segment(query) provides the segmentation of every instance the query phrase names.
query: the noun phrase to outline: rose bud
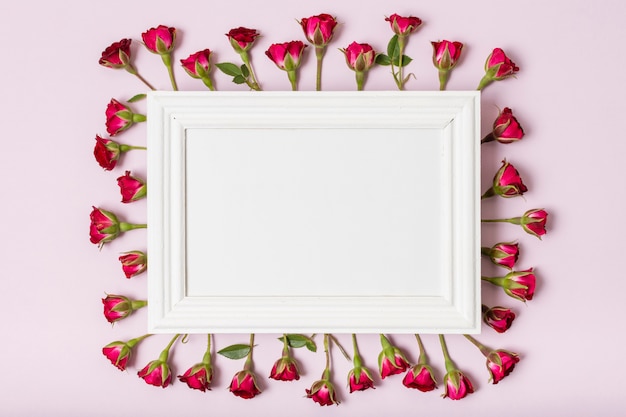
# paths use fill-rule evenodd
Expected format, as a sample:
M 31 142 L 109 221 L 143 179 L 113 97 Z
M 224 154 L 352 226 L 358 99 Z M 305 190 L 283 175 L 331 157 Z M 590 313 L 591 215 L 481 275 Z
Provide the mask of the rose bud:
M 106 67 L 117 69 L 126 69 L 130 62 L 131 53 L 130 48 L 132 41 L 131 39 L 122 39 L 121 41 L 113 43 L 103 51 L 100 59 L 99 64 Z
M 147 118 L 143 115 L 133 113 L 130 108 L 122 104 L 115 99 L 111 99 L 110 103 L 107 106 L 105 114 L 106 116 L 106 128 L 108 133 L 112 136 L 114 136 L 130 127 L 133 123 L 144 122 Z
M 437 384 L 434 377 L 434 373 L 431 367 L 427 365 L 418 363 L 418 364 L 414 366 L 408 371 L 403 380 L 403 385 L 409 388 L 417 389 L 423 392 L 431 391 L 437 388 Z
M 306 395 L 307 398 L 311 398 L 315 402 L 322 406 L 338 405 L 339 403 L 336 398 L 335 389 L 333 385 L 330 381 L 326 379 L 322 379 L 317 381 L 313 383 L 310 389 L 305 389 Z
M 150 335 L 148 334 L 137 338 L 132 339 L 127 342 L 115 341 L 103 347 L 102 352 L 111 362 L 114 366 L 123 371 L 126 369 L 127 363 L 131 355 L 133 347 L 142 340 Z
M 317 47 L 324 47 L 330 42 L 333 36 L 333 32 L 337 24 L 336 18 L 328 14 L 319 14 L 321 15 L 312 16 L 308 18 L 302 18 L 300 22 L 299 22 L 306 38 L 310 43 Z
M 494 123 L 492 132 L 485 136 L 481 141 L 481 143 L 491 142 L 495 140 L 501 143 L 506 144 L 521 140 L 523 138 L 524 134 L 523 128 L 513 114 L 511 108 L 505 107 L 499 114 Z
M 518 354 L 504 350 L 494 350 L 487 357 L 487 367 L 491 375 L 491 379 L 495 385 L 511 373 L 516 365 L 520 360 Z
M 147 187 L 145 181 L 138 178 L 130 175 L 130 171 L 126 171 L 124 175 L 117 178 L 118 185 L 122 196 L 122 203 L 129 203 L 141 199 L 145 197 L 147 193 Z
M 235 51 L 240 54 L 249 50 L 252 46 L 257 37 L 260 35 L 256 29 L 251 29 L 243 27 L 239 27 L 230 30 L 226 35 Z
M 388 376 L 398 374 L 404 372 L 410 365 L 402 352 L 397 347 L 393 346 L 385 336 L 381 334 L 380 336 L 381 340 L 381 344 L 383 348 L 378 358 L 379 371 L 382 379 Z
M 459 369 L 454 369 L 446 374 L 444 377 L 444 383 L 445 391 L 442 397 L 445 398 L 447 397 L 453 400 L 459 400 L 474 392 L 474 390 L 471 382 Z
M 510 270 L 513 268 L 519 257 L 519 245 L 516 243 L 510 243 L 502 242 L 494 245 L 491 248 L 487 247 L 482 247 L 481 250 L 482 255 L 487 256 L 493 264 L 504 267 Z
M 120 233 L 139 228 L 146 228 L 147 224 L 132 224 L 124 222 L 120 222 L 114 213 L 98 208 L 94 207 L 90 215 L 90 241 L 95 244 L 98 244 L 100 248 L 105 244 L 113 240 L 118 237 Z
M 372 376 L 370 372 L 367 368 L 363 367 L 356 367 L 349 371 L 348 378 L 348 384 L 351 394 L 355 391 L 362 391 L 366 390 L 370 388 L 375 389 Z
M 134 311 L 146 306 L 147 302 L 143 300 L 133 300 L 121 295 L 112 295 L 108 294 L 106 298 L 102 299 L 102 301 L 104 308 L 104 315 L 109 323 L 114 323 L 127 317 Z
M 160 354 L 158 359 L 150 362 L 142 369 L 138 372 L 138 376 L 143 379 L 148 384 L 164 388 L 170 384 L 172 376 L 170 369 L 167 363 L 170 349 L 180 335 L 176 334 L 171 340 L 166 347 Z
M 176 37 L 176 29 L 172 27 L 168 27 L 160 24 L 157 28 L 152 28 L 143 33 L 142 36 L 143 41 L 147 49 L 151 52 L 162 55 L 171 53 L 173 51 Z
M 502 80 L 514 75 L 519 69 L 514 62 L 507 57 L 503 50 L 499 48 L 495 48 L 486 60 L 485 67 L 485 71 L 486 73 L 479 83 L 477 90 L 481 90 L 492 82 Z
M 272 44 L 265 53 L 275 64 L 279 69 L 287 71 L 295 71 L 300 65 L 303 52 L 307 45 L 300 41 L 293 41 L 289 42 L 277 44 Z
M 482 280 L 486 281 L 503 288 L 506 294 L 514 298 L 524 302 L 533 298 L 535 288 L 536 278 L 533 272 L 533 268 L 522 271 L 515 271 L 509 272 L 505 277 L 482 277 Z
M 198 363 L 190 368 L 182 375 L 177 376 L 179 380 L 187 384 L 189 388 L 199 390 L 203 392 L 207 390 L 211 390 L 210 385 L 212 381 L 213 374 L 211 365 L 207 363 Z
M 490 308 L 482 304 L 483 322 L 492 328 L 499 333 L 503 333 L 507 331 L 511 326 L 516 316 L 514 312 L 510 309 L 504 307 L 496 306 Z
M 548 214 L 544 209 L 532 209 L 525 212 L 521 217 L 517 217 L 502 219 L 481 219 L 481 222 L 487 223 L 504 222 L 519 225 L 528 233 L 535 236 L 540 239 L 542 235 L 546 234 L 546 228 L 545 230 Z
M 105 139 L 96 134 L 95 141 L 96 139 L 96 144 L 94 148 L 94 156 L 99 165 L 106 170 L 110 171 L 115 167 L 122 153 L 126 152 L 133 149 L 140 149 L 144 150 L 147 148 L 121 144 L 109 139 Z
M 463 46 L 463 44 L 459 42 L 452 42 L 445 40 L 438 42 L 431 42 L 433 49 L 433 64 L 438 69 L 440 85 L 440 90 L 444 90 L 449 76 L 449 72 L 457 63 L 460 57 Z
M 257 385 L 255 375 L 251 371 L 247 370 L 242 370 L 236 374 L 233 378 L 229 387 L 230 392 L 231 392 L 236 396 L 246 399 L 250 399 L 261 393 L 261 392 Z
M 362 91 L 364 86 L 365 74 L 375 63 L 376 53 L 370 45 L 365 43 L 361 44 L 353 42 L 345 49 L 340 49 L 344 54 L 346 62 L 349 68 L 355 72 L 358 91 Z
M 187 58 L 180 61 L 185 70 L 192 78 L 201 79 L 208 88 L 213 92 L 215 89 L 209 76 L 211 65 L 210 61 L 212 52 L 208 49 L 203 50 L 192 54 Z
M 288 356 L 283 356 L 275 362 L 272 368 L 269 378 L 282 381 L 288 381 L 299 380 L 300 378 L 298 367 L 296 361 L 292 357 Z
M 413 16 L 405 17 L 400 16 L 396 14 L 393 14 L 384 20 L 390 22 L 390 25 L 393 32 L 399 36 L 406 36 L 410 34 L 416 30 L 420 26 L 422 22 L 419 18 Z
M 516 168 L 505 160 L 502 161 L 502 167 L 497 172 L 494 177 L 492 186 L 482 195 L 481 199 L 487 198 L 496 195 L 506 198 L 509 198 L 523 195 L 527 191 L 527 187 L 523 183 L 521 178 Z
M 126 252 L 119 257 L 119 261 L 121 262 L 123 271 L 127 278 L 129 279 L 142 273 L 146 271 L 147 267 L 147 257 L 145 253 L 140 251 L 130 251 Z

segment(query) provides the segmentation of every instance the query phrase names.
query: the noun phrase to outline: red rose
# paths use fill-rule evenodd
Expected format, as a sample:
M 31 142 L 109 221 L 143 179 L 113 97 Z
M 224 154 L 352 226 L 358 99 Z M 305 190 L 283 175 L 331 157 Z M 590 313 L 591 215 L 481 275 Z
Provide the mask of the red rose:
M 516 243 L 508 243 L 502 242 L 496 244 L 490 248 L 486 247 L 482 247 L 481 250 L 482 254 L 488 257 L 493 264 L 501 266 L 511 270 L 517 261 L 519 256 L 519 245 Z
M 511 59 L 507 57 L 503 50 L 499 48 L 495 48 L 485 62 L 485 74 L 478 85 L 477 90 L 481 90 L 492 82 L 502 80 L 514 75 L 519 69 Z
M 380 336 L 382 348 L 383 348 L 378 358 L 379 371 L 381 376 L 384 380 L 387 376 L 398 374 L 404 372 L 410 366 L 403 353 L 397 347 L 393 346 L 385 336 L 381 334 Z
M 423 364 L 417 364 L 408 371 L 403 380 L 403 385 L 409 388 L 417 389 L 422 392 L 426 392 L 431 391 L 437 388 L 437 385 L 433 375 L 433 371 L 430 366 Z
M 145 116 L 138 114 L 134 114 L 130 109 L 130 108 L 124 105 L 115 99 L 111 99 L 110 103 L 108 104 L 105 112 L 106 118 L 106 128 L 108 133 L 113 136 L 129 128 L 133 123 L 145 121 Z
M 406 36 L 413 32 L 421 25 L 422 21 L 418 18 L 413 16 L 405 17 L 400 16 L 396 14 L 393 14 L 384 20 L 390 22 L 391 28 L 396 35 L 402 36 Z
M 499 114 L 494 123 L 492 132 L 485 137 L 481 142 L 482 143 L 488 142 L 496 140 L 501 143 L 506 144 L 514 142 L 522 139 L 524 135 L 523 128 L 513 114 L 511 108 L 505 107 Z
M 455 65 L 460 57 L 463 46 L 463 44 L 459 42 L 452 42 L 445 40 L 438 42 L 431 42 L 433 49 L 433 63 L 438 70 L 443 71 L 450 71 Z
M 504 160 L 502 162 L 502 167 L 497 172 L 494 177 L 492 186 L 485 192 L 481 198 L 487 198 L 496 195 L 506 198 L 509 198 L 523 195 L 527 191 L 527 187 L 523 183 L 521 178 L 518 172 L 513 165 Z
M 100 166 L 106 170 L 112 170 L 116 165 L 119 158 L 121 154 L 120 148 L 118 143 L 113 141 L 109 139 L 105 139 L 98 135 L 96 135 L 95 140 L 96 140 L 96 144 L 94 148 L 94 155 L 96 160 Z
M 131 304 L 131 300 L 125 296 L 117 295 L 107 295 L 102 301 L 104 308 L 104 315 L 108 322 L 113 323 L 117 321 L 121 320 L 127 317 L 131 314 L 133 310 Z
M 284 381 L 288 381 L 299 380 L 300 378 L 298 367 L 296 361 L 292 358 L 288 356 L 283 356 L 275 362 L 273 366 L 269 377 L 276 380 Z
M 534 293 L 536 281 L 536 277 L 533 273 L 533 268 L 522 271 L 513 271 L 506 275 L 504 289 L 507 294 L 522 301 L 532 300 Z
M 531 209 L 526 212 L 521 218 L 521 225 L 526 232 L 540 238 L 543 235 L 547 233 L 545 228 L 548 214 L 545 210 L 541 209 Z
M 208 49 L 206 49 L 190 55 L 190 56 L 180 61 L 182 65 L 185 70 L 191 77 L 196 78 L 205 78 L 209 76 L 210 66 L 211 68 L 210 61 L 212 52 Z
M 347 65 L 354 71 L 359 72 L 363 72 L 369 70 L 374 64 L 376 53 L 370 45 L 365 43 L 361 44 L 353 42 L 346 48 L 341 50 L 343 51 L 345 56 Z
M 349 388 L 351 393 L 355 391 L 362 391 L 366 390 L 370 388 L 374 389 L 373 379 L 368 369 L 363 367 L 356 367 L 350 371 L 348 375 L 348 382 Z
M 190 368 L 182 375 L 178 376 L 179 380 L 187 384 L 189 388 L 199 390 L 203 392 L 211 389 L 210 386 L 212 379 L 213 375 L 211 366 L 207 363 L 198 363 Z
M 176 29 L 172 27 L 168 27 L 160 24 L 157 28 L 152 28 L 143 33 L 142 34 L 142 38 L 145 45 L 148 50 L 154 53 L 162 55 L 171 53 L 173 51 L 176 37 Z
M 120 263 L 121 261 L 123 271 L 127 278 L 129 279 L 146 271 L 147 267 L 147 257 L 145 253 L 140 251 L 132 251 L 122 254 L 119 258 Z
M 126 369 L 127 362 L 131 354 L 131 350 L 125 342 L 116 341 L 109 344 L 103 347 L 102 351 L 105 356 L 110 360 L 112 364 L 122 371 Z
M 237 53 L 241 53 L 249 50 L 252 46 L 256 38 L 260 35 L 256 29 L 251 29 L 243 27 L 239 27 L 230 30 L 226 35 L 228 38 L 231 44 Z
M 234 375 L 229 388 L 229 389 L 234 395 L 246 399 L 250 399 L 261 393 L 261 392 L 257 385 L 255 375 L 251 372 L 247 370 L 243 370 Z
M 171 373 L 170 369 L 168 365 L 165 361 L 158 359 L 160 360 L 154 360 L 150 362 L 142 369 L 138 372 L 138 376 L 144 380 L 148 384 L 159 387 L 165 388 L 170 384 L 171 380 Z
M 456 369 L 453 369 L 444 376 L 444 381 L 445 391 L 443 395 L 444 398 L 448 397 L 453 400 L 459 400 L 474 392 L 474 390 L 471 381 L 460 371 Z
M 124 175 L 117 178 L 118 185 L 122 196 L 122 203 L 129 203 L 140 199 L 145 197 L 147 193 L 147 187 L 144 181 L 136 177 L 130 176 L 130 171 L 126 171 Z
M 90 240 L 92 243 L 102 245 L 115 239 L 120 234 L 119 222 L 115 214 L 105 210 L 94 207 L 90 215 Z
M 329 380 L 323 379 L 317 381 L 313 383 L 310 389 L 305 389 L 306 394 L 307 398 L 311 398 L 315 402 L 322 406 L 338 405 L 339 403 L 336 398 L 335 389 L 332 383 Z
M 318 47 L 323 47 L 327 45 L 333 37 L 333 31 L 337 24 L 336 18 L 328 14 L 319 14 L 321 15 L 312 16 L 308 18 L 302 18 L 300 22 L 299 22 L 302 27 L 305 36 L 310 43 Z
M 516 365 L 519 361 L 519 357 L 516 353 L 503 350 L 495 350 L 488 355 L 486 364 L 491 376 L 494 385 L 496 384 L 511 373 Z
M 295 71 L 300 65 L 303 52 L 306 46 L 302 41 L 292 41 L 287 43 L 272 44 L 265 53 L 276 65 L 279 68 L 286 71 Z
M 516 316 L 514 312 L 510 309 L 498 306 L 493 307 L 489 308 L 483 304 L 482 308 L 483 316 L 483 320 L 485 324 L 492 328 L 499 333 L 503 333 L 511 327 L 512 323 Z
M 120 69 L 126 68 L 129 64 L 131 55 L 130 48 L 132 41 L 131 39 L 122 39 L 121 41 L 113 43 L 102 52 L 99 64 L 109 68 Z

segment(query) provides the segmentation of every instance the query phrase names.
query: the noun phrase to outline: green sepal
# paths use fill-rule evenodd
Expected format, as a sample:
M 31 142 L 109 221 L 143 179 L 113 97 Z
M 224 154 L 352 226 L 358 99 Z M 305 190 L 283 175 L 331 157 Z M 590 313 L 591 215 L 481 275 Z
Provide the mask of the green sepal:
M 231 63 L 219 63 L 215 64 L 219 70 L 228 75 L 233 76 L 242 75 L 242 72 L 239 66 L 236 65 Z
M 148 96 L 144 93 L 140 93 L 142 94 L 137 94 L 129 99 L 129 100 L 126 101 L 129 103 L 133 103 L 144 99 Z
M 251 350 L 251 346 L 246 344 L 235 344 L 224 348 L 217 352 L 219 354 L 230 359 L 236 360 L 241 359 L 245 357 L 249 354 Z

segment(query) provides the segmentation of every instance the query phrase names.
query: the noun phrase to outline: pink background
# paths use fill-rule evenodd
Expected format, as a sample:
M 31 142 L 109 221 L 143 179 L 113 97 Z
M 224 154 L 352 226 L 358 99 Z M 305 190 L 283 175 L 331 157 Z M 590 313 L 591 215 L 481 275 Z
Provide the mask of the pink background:
M 496 3 L 486 0 L 433 2 L 323 1 L 312 4 L 276 0 L 227 2 L 106 1 L 87 2 L 74 0 L 61 2 L 5 2 L 0 8 L 2 51 L 2 148 L 0 166 L 4 199 L 0 211 L 2 222 L 2 263 L 0 416 L 210 415 L 298 415 L 369 416 L 415 414 L 434 416 L 620 415 L 623 407 L 623 295 L 626 285 L 618 260 L 623 228 L 622 163 L 626 146 L 620 127 L 624 112 L 623 49 L 626 2 L 569 0 Z M 101 353 L 102 346 L 114 340 L 126 340 L 144 333 L 147 312 L 141 311 L 112 327 L 103 318 L 100 300 L 106 291 L 141 298 L 146 294 L 146 275 L 126 281 L 117 260 L 120 252 L 145 248 L 145 231 L 132 232 L 99 250 L 88 241 L 88 215 L 93 204 L 114 211 L 129 222 L 145 221 L 145 201 L 123 207 L 115 179 L 127 170 L 145 177 L 145 153 L 131 152 L 113 172 L 104 172 L 92 157 L 95 133 L 104 134 L 104 108 L 112 97 L 124 100 L 145 89 L 132 75 L 98 66 L 99 55 L 106 46 L 126 36 L 138 40 L 142 31 L 162 23 L 180 29 L 175 61 L 207 47 L 215 51 L 214 63 L 237 60 L 223 33 L 236 26 L 256 27 L 263 35 L 252 51 L 252 63 L 265 90 L 288 90 L 288 78 L 263 55 L 269 44 L 304 38 L 295 20 L 324 12 L 332 13 L 342 23 L 326 56 L 323 81 L 325 90 L 355 89 L 354 78 L 337 49 L 354 41 L 367 42 L 382 51 L 392 33 L 383 18 L 393 13 L 420 16 L 425 25 L 409 39 L 407 54 L 415 59 L 407 69 L 417 76 L 406 85 L 409 90 L 436 90 L 436 73 L 431 63 L 431 39 L 459 40 L 466 44 L 463 59 L 450 77 L 449 90 L 473 90 L 482 76 L 484 60 L 494 47 L 502 47 L 520 67 L 519 77 L 488 86 L 483 95 L 483 134 L 488 132 L 499 108 L 512 107 L 528 134 L 522 142 L 507 146 L 492 143 L 483 146 L 484 188 L 505 157 L 519 169 L 529 190 L 523 199 L 485 201 L 483 216 L 516 216 L 531 208 L 544 207 L 550 212 L 548 235 L 541 242 L 513 225 L 485 225 L 483 243 L 518 239 L 522 252 L 518 269 L 535 267 L 538 278 L 536 297 L 525 306 L 492 287 L 484 286 L 484 302 L 512 306 L 519 316 L 510 331 L 500 336 L 488 328 L 479 339 L 489 346 L 517 351 L 522 358 L 513 374 L 497 385 L 490 385 L 481 353 L 458 335 L 448 337 L 452 357 L 474 382 L 477 392 L 458 403 L 439 397 L 444 387 L 427 394 L 402 387 L 400 375 L 379 382 L 376 390 L 347 394 L 344 378 L 351 365 L 333 349 L 334 377 L 342 405 L 323 408 L 304 398 L 304 390 L 322 374 L 323 354 L 296 350 L 304 374 L 299 382 L 282 383 L 267 379 L 271 365 L 281 352 L 275 335 L 258 335 L 255 361 L 263 393 L 252 401 L 234 397 L 225 387 L 244 363 L 218 358 L 213 391 L 202 394 L 176 382 L 165 390 L 147 385 L 136 376 L 136 370 L 157 356 L 170 337 L 154 336 L 141 344 L 127 373 L 116 370 Z M 135 62 L 141 73 L 161 89 L 171 88 L 160 60 L 135 43 Z M 194 336 L 187 345 L 177 344 L 171 354 L 176 375 L 201 359 L 205 338 Z M 376 335 L 364 335 L 358 340 L 367 366 L 374 370 L 380 346 Z M 365 89 L 386 90 L 395 89 L 387 67 L 371 70 Z M 440 383 L 443 377 L 443 363 L 436 336 L 427 335 L 423 338 Z M 302 91 L 314 89 L 314 61 L 310 48 L 300 75 Z M 415 362 L 418 352 L 412 335 L 393 335 L 392 339 Z M 145 144 L 145 126 L 137 126 L 118 137 L 124 143 Z M 177 67 L 177 76 L 181 90 L 205 89 Z M 249 335 L 215 335 L 217 346 L 247 342 Z M 220 90 L 242 90 L 221 73 L 214 73 L 214 83 Z M 485 264 L 485 275 L 497 275 L 504 271 Z M 349 349 L 349 335 L 337 335 Z M 144 110 L 144 101 L 134 108 Z

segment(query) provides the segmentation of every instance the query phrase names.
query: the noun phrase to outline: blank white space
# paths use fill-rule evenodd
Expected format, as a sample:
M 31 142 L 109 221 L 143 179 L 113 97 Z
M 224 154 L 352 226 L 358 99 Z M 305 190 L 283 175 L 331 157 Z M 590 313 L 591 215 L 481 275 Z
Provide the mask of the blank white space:
M 442 253 L 444 221 L 439 211 L 443 178 L 443 143 L 440 129 L 380 129 L 188 129 L 186 137 L 186 170 L 195 174 L 186 178 L 187 254 L 187 296 L 309 296 L 313 295 L 388 296 L 441 295 Z

